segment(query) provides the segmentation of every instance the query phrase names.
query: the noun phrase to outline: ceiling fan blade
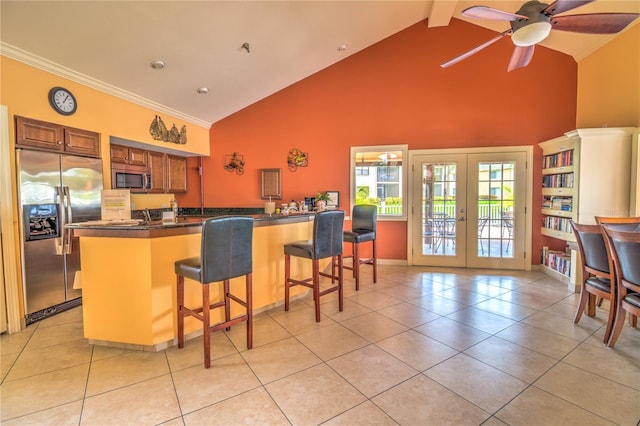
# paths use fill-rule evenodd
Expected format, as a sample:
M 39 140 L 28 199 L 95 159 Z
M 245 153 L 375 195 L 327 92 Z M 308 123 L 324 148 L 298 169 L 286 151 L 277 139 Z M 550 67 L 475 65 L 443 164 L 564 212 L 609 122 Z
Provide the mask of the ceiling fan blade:
M 595 0 L 557 0 L 542 10 L 542 13 L 552 16 L 558 14 L 565 12 L 589 3 L 593 2 Z
M 557 30 L 593 34 L 613 34 L 619 32 L 640 16 L 640 14 L 630 13 L 600 13 L 594 14 L 573 15 L 551 18 L 552 28 Z
M 515 21 L 523 19 L 528 19 L 528 17 L 526 16 L 503 11 L 484 6 L 472 6 L 462 11 L 462 15 L 466 17 L 476 18 L 481 19 L 485 19 L 507 21 Z
M 452 59 L 440 65 L 443 69 L 451 66 L 469 57 L 496 42 L 506 35 L 512 32 L 510 30 L 506 30 L 490 40 Z
M 510 59 L 508 66 L 508 72 L 519 68 L 526 67 L 530 62 L 533 56 L 535 44 L 530 46 L 515 46 L 514 50 Z

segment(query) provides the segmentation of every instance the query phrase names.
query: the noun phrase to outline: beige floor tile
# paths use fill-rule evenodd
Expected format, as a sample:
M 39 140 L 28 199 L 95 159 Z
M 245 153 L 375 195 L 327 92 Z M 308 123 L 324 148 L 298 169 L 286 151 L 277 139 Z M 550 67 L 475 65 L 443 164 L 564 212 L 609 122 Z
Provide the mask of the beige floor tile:
M 120 356 L 113 357 L 98 361 L 92 363 L 87 385 L 87 396 L 91 396 L 121 387 L 130 385 L 168 374 L 169 370 L 165 352 L 147 352 L 133 351 Z
M 147 424 L 157 424 L 175 418 L 181 414 L 172 381 L 169 374 L 153 379 L 117 389 L 91 397 L 86 398 L 82 412 L 81 425 L 123 425 L 135 423 L 140 425 Z
M 509 290 L 514 290 L 525 285 L 526 285 L 526 281 L 519 278 L 507 276 L 485 275 L 480 275 L 474 278 L 473 282 L 480 283 Z
M 455 286 L 465 283 L 471 282 L 472 278 L 464 275 L 464 270 L 455 270 L 455 268 L 443 268 L 443 272 L 439 272 L 436 270 L 430 270 L 430 276 L 433 281 L 448 285 Z M 450 271 L 452 272 L 445 272 Z
M 636 361 L 640 366 L 640 352 L 638 349 L 640 346 L 640 327 L 636 328 L 632 328 L 626 323 L 624 328 L 615 344 L 614 348 L 610 348 L 620 355 Z M 601 328 L 588 339 L 584 342 L 596 346 L 602 346 L 603 344 L 604 328 Z
M 394 305 L 377 311 L 378 313 L 396 321 L 408 327 L 415 327 L 438 318 L 441 316 L 432 312 L 409 303 L 402 303 L 400 304 Z
M 325 365 L 321 364 L 304 370 L 272 383 L 265 385 L 266 389 L 293 425 L 312 425 L 319 424 L 336 416 L 356 406 L 365 401 L 365 397 L 356 389 L 339 375 Z
M 79 425 L 83 406 L 83 401 L 80 400 L 43 410 L 38 412 L 2 422 L 2 426 L 15 426 L 34 425 L 41 426 L 50 425 L 54 426 L 65 425 Z
M 447 317 L 454 320 L 478 329 L 490 334 L 494 334 L 514 324 L 514 321 L 503 316 L 498 315 L 473 307 L 469 307 L 448 315 Z
M 552 305 L 558 301 L 558 298 L 535 293 L 529 293 L 520 291 L 522 287 L 515 291 L 511 291 L 497 296 L 495 297 L 506 302 L 514 303 L 538 310 L 544 309 Z
M 395 285 L 395 286 L 379 290 L 378 293 L 385 295 L 385 294 L 395 299 L 399 299 L 405 301 L 411 300 L 423 297 L 428 294 L 431 294 L 428 290 L 421 286 L 414 287 L 405 285 Z
M 291 337 L 291 334 L 270 316 L 267 316 L 253 321 L 253 348 L 262 346 L 284 339 Z M 246 323 L 241 323 L 226 333 L 228 338 L 230 339 L 238 351 L 246 351 Z M 306 303 L 302 309 L 308 308 Z M 279 316 L 280 309 L 276 308 Z
M 456 288 L 460 288 L 458 289 L 469 291 L 486 296 L 493 297 L 498 295 L 503 294 L 511 290 L 512 289 L 500 286 L 495 286 L 490 284 L 483 280 L 461 284 Z
M 310 308 L 292 311 L 272 316 L 273 319 L 292 335 L 295 335 L 327 326 L 334 321 L 321 311 L 321 322 L 315 322 L 315 308 L 308 307 Z
M 534 387 L 530 387 L 494 415 L 499 419 L 512 426 L 547 425 L 568 425 L 582 426 L 613 425 L 614 423 L 609 422 L 602 418 L 565 400 L 543 391 Z
M 464 354 L 459 354 L 427 370 L 424 374 L 436 381 L 442 385 L 488 412 L 493 413 L 526 388 L 527 383 L 486 364 Z
M 375 312 L 372 312 L 361 316 L 342 321 L 342 325 L 348 328 L 357 334 L 371 342 L 375 342 L 407 330 L 407 327 L 386 317 Z
M 640 392 L 597 375 L 561 362 L 553 368 L 534 384 L 535 386 L 552 394 L 619 424 L 635 425 L 640 418 Z
M 423 371 L 455 355 L 458 351 L 433 339 L 413 330 L 408 330 L 402 333 L 377 342 L 377 346 L 401 360 L 418 371 Z
M 39 321 L 39 327 L 44 328 L 53 326 L 57 326 L 70 323 L 78 323 L 82 324 L 83 317 L 82 306 L 78 306 L 45 319 Z
M 352 300 L 345 297 L 345 302 L 343 311 L 339 311 L 337 304 L 332 302 L 328 303 L 321 303 L 321 313 L 331 318 L 333 321 L 340 322 L 372 312 L 372 310 L 361 305 L 360 305 Z
M 223 400 L 230 398 L 259 387 L 260 383 L 253 372 L 239 354 L 238 354 L 213 361 L 209 370 L 200 365 L 191 367 L 172 374 L 175 387 L 182 413 L 187 414 Z
M 522 323 L 518 323 L 500 332 L 496 336 L 556 359 L 560 359 L 565 356 L 577 346 L 580 342 L 576 340 L 569 338 L 541 329 Z
M 454 426 L 479 425 L 491 415 L 426 376 L 420 374 L 375 397 L 372 401 L 399 424 L 404 425 L 449 425 Z
M 540 377 L 555 364 L 557 360 L 524 347 L 496 337 L 491 337 L 464 351 L 466 354 L 528 383 L 532 383 Z
M 546 330 L 563 336 L 582 341 L 586 339 L 594 333 L 602 324 L 594 324 L 590 322 L 590 318 L 585 318 L 577 324 L 574 324 L 572 320 L 568 320 L 565 318 L 545 311 L 541 311 L 526 318 L 522 322 L 540 329 Z
M 186 368 L 198 365 L 204 366 L 204 356 L 203 337 L 199 336 L 185 342 L 184 348 L 178 348 L 177 345 L 166 350 L 166 353 L 170 368 L 174 372 Z M 237 348 L 233 345 L 225 332 L 219 331 L 211 334 L 210 349 L 210 359 L 214 360 L 238 353 Z
M 27 344 L 31 338 L 37 327 L 28 327 L 28 328 L 17 333 L 11 334 L 3 333 L 5 334 L 0 334 L 0 354 L 3 356 L 11 354 L 16 354 L 21 352 Z
M 509 426 L 508 424 L 500 420 L 494 416 L 493 416 L 486 421 L 482 423 L 482 426 Z
M 15 363 L 21 353 L 12 353 L 10 354 L 0 356 L 0 383 L 5 380 L 6 377 Z
M 81 400 L 85 394 L 89 364 L 78 366 L 17 380 L 3 383 L 0 387 L 0 393 L 1 421 L 51 408 L 68 403 Z
M 587 344 L 581 344 L 562 361 L 566 363 L 630 387 L 640 391 L 640 364 L 636 359 L 630 358 L 621 353 L 606 347 L 604 344 L 598 346 Z
M 91 361 L 92 347 L 83 339 L 70 342 L 70 343 L 47 346 L 39 350 L 25 351 L 15 363 L 6 377 L 7 381 L 14 380 L 83 364 L 87 364 Z
M 398 425 L 395 421 L 374 404 L 369 401 L 367 401 L 331 419 L 323 424 L 323 426 L 350 426 L 361 425 L 366 426 L 370 425 L 391 426 Z
M 184 423 L 186 426 L 211 425 L 218 425 L 222 426 L 235 425 L 288 425 L 290 424 L 279 408 L 263 388 L 260 387 L 193 412 L 184 416 Z
M 496 298 L 492 298 L 474 305 L 474 308 L 481 309 L 485 311 L 517 321 L 521 320 L 539 311 L 535 309 L 509 302 Z
M 466 306 L 473 305 L 481 302 L 490 298 L 490 296 L 480 294 L 466 289 L 461 287 L 454 287 L 437 293 L 438 296 L 450 299 L 456 302 Z
M 255 373 L 261 383 L 265 384 L 316 365 L 322 361 L 295 338 L 290 338 L 282 340 L 241 353 L 247 363 Z
M 433 312 L 439 315 L 446 315 L 465 308 L 466 305 L 444 297 L 439 296 L 440 292 L 436 294 L 426 296 L 419 299 L 413 299 L 410 303 Z
M 370 398 L 419 373 L 418 371 L 379 348 L 374 345 L 370 345 L 331 360 L 326 363 L 366 396 Z
M 490 334 L 475 328 L 453 320 L 449 318 L 443 317 L 427 323 L 415 328 L 415 330 L 442 343 L 459 350 L 464 350 L 473 345 L 489 337 Z
M 137 351 L 134 349 L 129 349 L 114 347 L 102 346 L 96 345 L 92 345 L 93 349 L 91 360 L 93 361 L 97 361 L 134 352 Z
M 349 299 L 363 306 L 372 310 L 377 310 L 402 303 L 404 299 L 394 297 L 384 293 L 380 291 L 370 292 L 360 293 L 353 295 Z
M 333 323 L 326 326 L 298 335 L 297 339 L 321 359 L 326 361 L 344 354 L 353 351 L 369 344 L 369 342 L 364 339 L 345 327 L 337 323 Z
M 38 327 L 33 333 L 31 338 L 25 347 L 25 350 L 37 350 L 45 347 L 59 344 L 72 342 L 78 340 L 82 340 L 87 341 L 84 338 L 83 323 L 73 322 L 71 323 L 67 323 L 54 327 Z

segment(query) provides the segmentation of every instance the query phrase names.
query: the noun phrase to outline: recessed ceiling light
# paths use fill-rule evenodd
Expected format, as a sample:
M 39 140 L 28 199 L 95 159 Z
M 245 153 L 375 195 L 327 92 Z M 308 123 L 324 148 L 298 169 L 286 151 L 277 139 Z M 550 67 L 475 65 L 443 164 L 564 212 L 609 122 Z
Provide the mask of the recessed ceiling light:
M 348 45 L 346 44 L 341 44 L 338 48 L 337 50 L 340 51 L 345 51 L 347 49 Z
M 161 60 L 157 60 L 150 63 L 150 67 L 154 69 L 160 70 L 164 68 L 165 66 L 166 65 L 164 61 Z
M 201 88 L 197 88 L 196 91 L 199 94 L 207 94 L 209 90 L 207 87 L 199 87 Z

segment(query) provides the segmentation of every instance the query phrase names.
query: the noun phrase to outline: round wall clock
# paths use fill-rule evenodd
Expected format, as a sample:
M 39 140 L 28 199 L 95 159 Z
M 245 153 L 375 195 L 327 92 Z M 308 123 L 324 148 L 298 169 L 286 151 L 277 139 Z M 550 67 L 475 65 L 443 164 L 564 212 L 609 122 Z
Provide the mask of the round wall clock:
M 71 92 L 64 88 L 60 87 L 53 87 L 49 92 L 48 97 L 50 104 L 55 111 L 63 115 L 71 115 L 75 113 L 77 109 L 77 103 L 75 98 Z

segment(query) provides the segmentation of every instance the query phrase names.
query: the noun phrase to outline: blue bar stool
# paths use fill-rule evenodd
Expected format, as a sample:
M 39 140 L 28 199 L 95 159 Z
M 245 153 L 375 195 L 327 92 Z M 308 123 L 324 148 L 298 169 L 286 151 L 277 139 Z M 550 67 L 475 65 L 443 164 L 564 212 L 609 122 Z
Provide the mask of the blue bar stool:
M 377 206 L 373 205 L 354 205 L 352 215 L 352 229 L 343 233 L 343 241 L 347 243 L 351 243 L 352 249 L 352 255 L 345 255 L 344 259 L 353 258 L 352 266 L 344 266 L 344 269 L 352 270 L 356 285 L 356 291 L 359 290 L 360 264 L 368 264 L 373 266 L 373 282 L 377 283 L 377 263 L 376 240 L 377 216 Z M 372 241 L 372 257 L 364 259 L 360 258 L 359 251 L 359 244 L 363 243 Z
M 289 310 L 290 287 L 298 285 L 312 288 L 315 305 L 315 316 L 316 322 L 320 322 L 320 297 L 338 290 L 339 311 L 343 311 L 343 261 L 342 257 L 343 249 L 343 243 L 342 238 L 344 222 L 344 211 L 337 210 L 319 212 L 315 216 L 313 231 L 313 239 L 298 241 L 284 245 L 285 263 L 285 311 Z M 312 277 L 301 280 L 290 278 L 290 256 L 296 256 L 312 260 Z M 319 267 L 319 259 L 332 258 L 331 274 L 320 272 Z M 330 277 L 333 285 L 337 277 L 337 284 L 320 292 L 320 276 Z M 338 267 L 338 275 L 336 278 L 333 266 L 334 259 L 337 259 Z
M 201 256 L 175 261 L 175 272 L 177 276 L 178 332 L 178 348 L 184 348 L 184 317 L 191 316 L 203 322 L 204 360 L 205 369 L 210 367 L 210 334 L 221 329 L 229 330 L 231 326 L 246 321 L 247 325 L 247 348 L 252 349 L 253 320 L 252 305 L 252 251 L 253 219 L 248 217 L 217 217 L 205 221 L 202 226 Z M 184 277 L 200 282 L 202 289 L 202 307 L 193 309 L 184 306 Z M 246 285 L 246 296 L 245 301 L 230 293 L 229 279 L 245 275 Z M 209 284 L 215 282 L 223 282 L 223 299 L 217 302 L 211 303 L 209 295 Z M 225 316 L 224 321 L 211 326 L 210 321 L 210 309 L 224 308 Z M 230 304 L 232 300 L 245 308 L 246 313 L 231 319 Z

